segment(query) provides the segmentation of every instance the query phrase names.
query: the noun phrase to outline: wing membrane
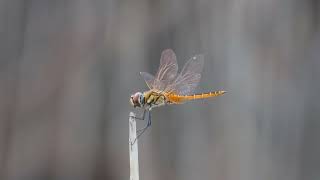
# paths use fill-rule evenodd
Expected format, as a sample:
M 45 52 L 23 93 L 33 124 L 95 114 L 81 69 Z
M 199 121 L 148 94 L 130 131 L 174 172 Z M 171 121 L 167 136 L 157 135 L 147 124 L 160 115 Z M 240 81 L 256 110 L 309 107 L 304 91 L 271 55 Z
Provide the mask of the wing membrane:
M 140 74 L 144 79 L 146 83 L 150 89 L 155 89 L 163 91 L 169 82 L 171 82 L 176 78 L 178 70 L 178 66 L 175 53 L 171 49 L 167 49 L 162 52 L 160 60 L 160 64 L 157 72 L 155 76 L 155 77 L 150 74 L 145 72 L 141 72 Z
M 203 69 L 204 60 L 204 56 L 202 55 L 197 55 L 188 60 L 188 61 L 184 66 L 182 70 L 175 80 L 170 83 L 166 88 L 165 91 L 169 92 L 173 92 L 180 95 L 188 95 L 192 93 L 195 89 L 197 86 L 199 82 L 201 77 L 201 73 Z
M 140 72 L 140 74 L 143 78 L 149 88 L 152 89 L 153 87 L 153 85 L 155 78 L 154 76 L 146 72 Z
M 165 84 L 162 82 L 156 79 L 155 78 L 154 76 L 146 72 L 140 72 L 140 74 L 143 78 L 147 85 L 150 89 L 163 89 L 165 88 Z
M 160 90 L 164 90 L 165 86 L 170 82 L 174 80 L 174 79 L 177 75 L 178 70 L 178 66 L 175 53 L 170 49 L 166 49 L 168 50 L 164 50 L 161 55 L 159 68 L 157 74 L 156 72 L 155 80 L 153 86 L 153 88 Z

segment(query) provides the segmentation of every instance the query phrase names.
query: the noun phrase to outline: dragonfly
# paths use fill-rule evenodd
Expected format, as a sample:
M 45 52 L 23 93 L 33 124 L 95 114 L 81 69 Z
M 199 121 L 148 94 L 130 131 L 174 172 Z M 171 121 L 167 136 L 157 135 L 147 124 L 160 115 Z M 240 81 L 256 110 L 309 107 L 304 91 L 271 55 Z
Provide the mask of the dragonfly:
M 204 63 L 204 57 L 202 54 L 196 55 L 189 59 L 185 64 L 179 74 L 178 71 L 178 66 L 176 58 L 176 55 L 172 49 L 166 49 L 161 53 L 160 64 L 157 72 L 154 76 L 149 73 L 145 72 L 140 72 L 140 74 L 149 88 L 149 90 L 142 92 L 137 92 L 130 96 L 130 101 L 131 105 L 136 108 L 136 107 L 144 109 L 142 117 L 132 117 L 141 120 L 145 120 L 147 113 L 147 123 L 144 128 L 137 130 L 138 134 L 136 138 L 133 143 L 144 133 L 147 128 L 151 126 L 151 110 L 156 107 L 173 104 L 182 104 L 188 101 L 200 99 L 204 99 L 218 96 L 222 95 L 226 93 L 226 91 L 212 91 L 205 93 L 194 94 L 194 91 L 198 85 L 201 77 L 201 73 L 203 69 Z

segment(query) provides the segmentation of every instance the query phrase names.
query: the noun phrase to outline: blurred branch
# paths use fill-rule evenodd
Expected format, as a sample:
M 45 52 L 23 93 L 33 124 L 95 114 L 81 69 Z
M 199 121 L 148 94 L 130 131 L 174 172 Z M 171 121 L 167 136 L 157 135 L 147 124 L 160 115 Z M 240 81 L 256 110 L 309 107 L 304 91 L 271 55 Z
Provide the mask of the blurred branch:
M 135 114 L 132 112 L 130 112 L 129 119 L 129 145 L 130 163 L 130 180 L 139 180 L 139 167 L 138 150 L 138 140 L 136 137 L 136 127 Z

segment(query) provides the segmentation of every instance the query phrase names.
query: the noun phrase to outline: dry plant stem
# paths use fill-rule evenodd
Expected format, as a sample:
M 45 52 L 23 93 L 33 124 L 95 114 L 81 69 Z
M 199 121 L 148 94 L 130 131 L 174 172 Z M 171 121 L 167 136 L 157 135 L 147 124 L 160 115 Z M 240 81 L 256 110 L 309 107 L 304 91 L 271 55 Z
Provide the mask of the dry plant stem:
M 130 112 L 129 119 L 129 146 L 130 164 L 130 180 L 139 180 L 139 167 L 138 150 L 138 141 L 136 131 L 136 124 L 135 117 L 136 115 L 132 112 Z M 136 142 L 133 142 L 134 141 Z

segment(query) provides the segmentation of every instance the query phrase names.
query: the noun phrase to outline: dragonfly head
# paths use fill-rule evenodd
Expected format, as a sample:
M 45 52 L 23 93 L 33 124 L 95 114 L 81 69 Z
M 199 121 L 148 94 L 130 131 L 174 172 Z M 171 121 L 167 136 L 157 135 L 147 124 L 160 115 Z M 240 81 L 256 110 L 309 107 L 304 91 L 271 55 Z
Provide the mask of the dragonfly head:
M 144 97 L 143 93 L 139 92 L 136 93 L 132 95 L 131 94 L 130 101 L 131 105 L 135 107 L 142 107 L 144 103 L 143 102 Z

